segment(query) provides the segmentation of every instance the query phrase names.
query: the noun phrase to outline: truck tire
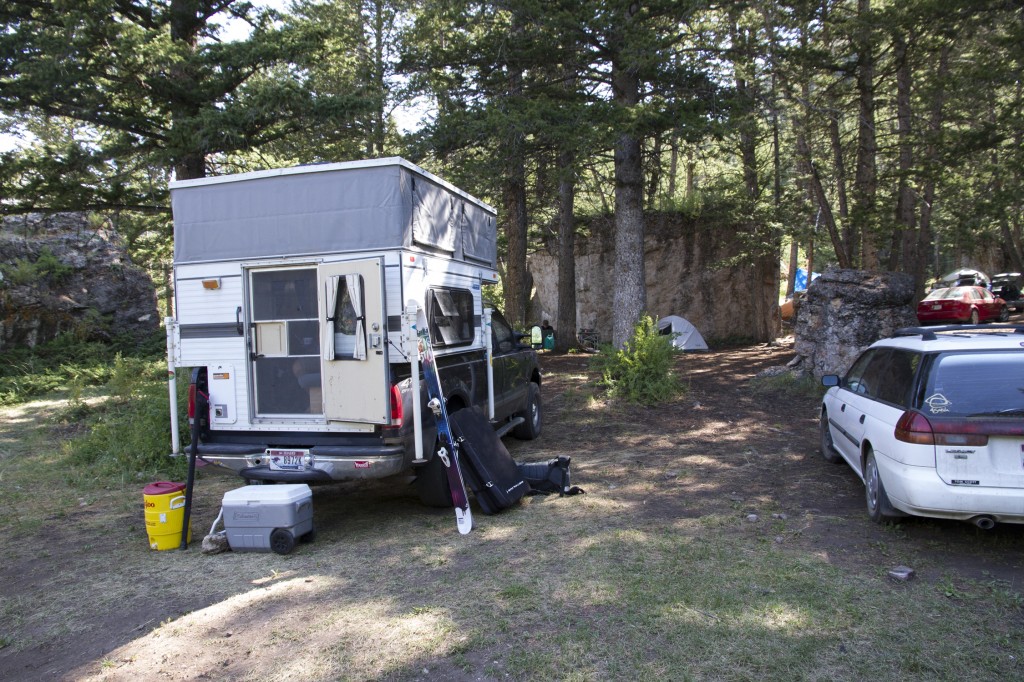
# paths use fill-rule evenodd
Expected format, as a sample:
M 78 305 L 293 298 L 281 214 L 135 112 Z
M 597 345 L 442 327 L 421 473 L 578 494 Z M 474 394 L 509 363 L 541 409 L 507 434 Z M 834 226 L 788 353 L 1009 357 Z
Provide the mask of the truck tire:
M 430 507 L 449 508 L 453 506 L 450 489 L 448 482 L 446 469 L 440 458 L 435 454 L 427 463 L 416 468 L 416 476 L 413 482 L 414 488 L 418 497 L 423 504 Z
M 512 432 L 517 439 L 524 440 L 533 440 L 540 436 L 542 425 L 542 405 L 539 384 L 531 382 L 528 389 L 527 404 L 523 411 L 516 414 L 526 420 L 514 428 Z

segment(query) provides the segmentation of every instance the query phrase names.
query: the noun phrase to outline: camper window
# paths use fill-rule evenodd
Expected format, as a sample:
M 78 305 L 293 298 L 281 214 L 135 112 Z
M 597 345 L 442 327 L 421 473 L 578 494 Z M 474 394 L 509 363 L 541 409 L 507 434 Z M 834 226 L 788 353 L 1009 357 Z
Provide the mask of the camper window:
M 334 360 L 362 360 L 366 358 L 365 339 L 365 328 L 363 314 L 363 286 L 362 277 L 356 273 L 334 278 L 338 284 L 332 319 L 334 344 Z
M 433 345 L 446 347 L 464 345 L 473 342 L 474 336 L 473 297 L 471 291 L 459 289 L 431 289 L 429 292 L 427 313 L 429 321 L 431 341 Z

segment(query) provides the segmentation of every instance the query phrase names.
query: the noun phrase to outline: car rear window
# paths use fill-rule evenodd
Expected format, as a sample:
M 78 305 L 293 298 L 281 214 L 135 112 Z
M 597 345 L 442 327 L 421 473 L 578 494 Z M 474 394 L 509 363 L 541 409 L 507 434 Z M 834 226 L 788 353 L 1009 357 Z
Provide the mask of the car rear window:
M 948 353 L 940 354 L 933 365 L 926 384 L 921 407 L 925 414 L 940 416 L 990 415 L 1024 409 L 1024 351 L 985 351 L 968 353 Z

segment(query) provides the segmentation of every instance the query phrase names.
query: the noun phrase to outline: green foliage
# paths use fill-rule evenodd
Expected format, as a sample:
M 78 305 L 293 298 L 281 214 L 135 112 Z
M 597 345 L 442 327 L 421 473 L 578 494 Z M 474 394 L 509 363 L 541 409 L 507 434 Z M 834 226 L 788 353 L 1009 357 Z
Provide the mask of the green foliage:
M 606 345 L 592 361 L 601 373 L 600 385 L 607 389 L 610 396 L 623 399 L 629 402 L 651 405 L 671 400 L 683 392 L 683 388 L 673 371 L 673 366 L 676 352 L 671 343 L 672 336 L 659 334 L 655 318 L 645 314 L 638 322 L 631 338 L 620 351 Z
M 84 340 L 83 335 L 72 332 L 62 334 L 52 341 L 32 348 L 17 348 L 5 350 L 0 356 L 0 405 L 16 404 L 62 389 L 78 390 L 90 386 L 102 386 L 114 376 L 118 354 L 131 354 L 137 357 L 152 358 L 162 357 L 165 342 L 162 330 L 140 344 L 129 338 L 119 339 L 111 344 Z
M 165 366 L 161 361 L 141 358 L 124 357 L 119 354 L 115 359 L 111 375 L 106 385 L 109 396 L 95 407 L 82 409 L 80 402 L 74 414 L 85 431 L 83 435 L 64 442 L 61 449 L 73 465 L 85 467 L 96 476 L 144 477 L 159 474 L 180 477 L 184 459 L 173 460 L 168 457 L 170 446 L 169 408 Z M 70 416 L 65 412 L 64 421 Z
M 4 282 L 11 285 L 27 285 L 39 282 L 41 280 L 47 280 L 55 284 L 61 283 L 74 271 L 73 267 L 62 263 L 48 247 L 43 247 L 36 260 L 17 259 L 13 265 L 4 265 L 0 266 Z

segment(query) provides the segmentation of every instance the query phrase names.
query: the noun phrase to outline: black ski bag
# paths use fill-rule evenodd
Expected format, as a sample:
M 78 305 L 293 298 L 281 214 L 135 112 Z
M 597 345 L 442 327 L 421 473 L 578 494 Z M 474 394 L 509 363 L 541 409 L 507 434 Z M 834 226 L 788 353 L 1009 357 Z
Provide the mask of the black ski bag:
M 472 490 L 481 510 L 486 514 L 493 514 L 511 506 L 521 499 L 530 489 L 520 473 L 519 468 L 485 416 L 474 409 L 463 409 L 452 413 L 449 417 L 454 437 L 458 439 L 460 456 L 466 481 Z

